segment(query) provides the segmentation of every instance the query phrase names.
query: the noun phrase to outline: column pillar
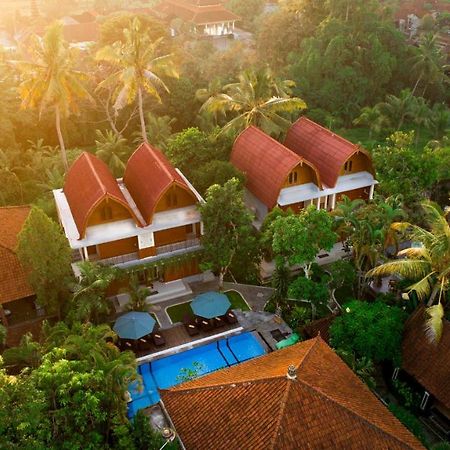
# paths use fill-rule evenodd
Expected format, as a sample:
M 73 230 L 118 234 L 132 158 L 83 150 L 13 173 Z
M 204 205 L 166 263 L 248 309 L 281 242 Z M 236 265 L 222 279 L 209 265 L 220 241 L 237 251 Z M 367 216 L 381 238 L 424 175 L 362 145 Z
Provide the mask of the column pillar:
M 376 185 L 372 184 L 370 187 L 369 195 L 369 199 L 371 200 L 373 199 L 374 191 L 374 186 Z
M 328 195 L 325 196 L 324 209 L 327 210 L 328 206 Z
M 89 253 L 88 255 L 87 247 L 83 247 L 84 260 L 87 261 L 89 261 Z
M 331 210 L 334 210 L 335 209 L 336 201 L 336 194 L 332 194 L 331 206 Z
M 320 210 L 320 203 L 321 197 L 318 197 L 317 200 L 317 210 Z

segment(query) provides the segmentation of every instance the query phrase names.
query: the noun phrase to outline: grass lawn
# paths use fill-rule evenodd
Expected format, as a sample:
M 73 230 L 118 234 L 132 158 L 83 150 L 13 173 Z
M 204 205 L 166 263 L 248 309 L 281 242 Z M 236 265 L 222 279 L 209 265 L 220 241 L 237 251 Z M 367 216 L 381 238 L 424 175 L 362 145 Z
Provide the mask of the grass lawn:
M 186 314 L 192 315 L 192 311 L 190 307 L 191 302 L 188 302 L 172 306 L 167 308 L 167 313 L 173 323 L 182 322 L 183 318 Z M 240 309 L 244 311 L 250 310 L 249 306 L 245 301 L 241 294 L 235 291 L 227 291 L 225 293 L 229 299 L 231 304 L 231 309 Z

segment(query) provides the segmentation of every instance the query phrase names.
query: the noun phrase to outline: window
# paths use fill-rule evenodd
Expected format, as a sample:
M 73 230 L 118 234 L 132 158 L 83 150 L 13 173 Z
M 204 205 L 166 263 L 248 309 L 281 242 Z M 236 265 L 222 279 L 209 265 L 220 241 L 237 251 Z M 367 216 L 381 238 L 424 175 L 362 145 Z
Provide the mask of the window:
M 344 172 L 346 172 L 347 173 L 352 171 L 352 162 L 353 164 L 352 160 L 348 160 L 350 161 L 345 162 L 344 167 Z
M 102 219 L 105 220 L 110 220 L 113 218 L 112 209 L 110 206 L 104 206 L 102 210 Z
M 166 197 L 167 205 L 168 207 L 172 207 L 177 206 L 178 201 L 177 200 L 177 196 L 175 192 L 169 192 Z
M 288 182 L 289 184 L 293 184 L 297 183 L 298 177 L 298 175 L 296 171 L 289 173 Z

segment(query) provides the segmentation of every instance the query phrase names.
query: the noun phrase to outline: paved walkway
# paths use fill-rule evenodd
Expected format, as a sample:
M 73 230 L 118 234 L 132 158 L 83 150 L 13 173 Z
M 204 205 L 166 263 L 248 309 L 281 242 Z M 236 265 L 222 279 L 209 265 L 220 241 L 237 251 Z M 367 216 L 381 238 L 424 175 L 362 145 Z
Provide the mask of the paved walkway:
M 233 290 L 238 291 L 242 295 L 253 311 L 263 311 L 265 305 L 269 299 L 273 292 L 273 288 L 267 287 L 233 283 L 225 282 L 224 285 L 224 290 Z

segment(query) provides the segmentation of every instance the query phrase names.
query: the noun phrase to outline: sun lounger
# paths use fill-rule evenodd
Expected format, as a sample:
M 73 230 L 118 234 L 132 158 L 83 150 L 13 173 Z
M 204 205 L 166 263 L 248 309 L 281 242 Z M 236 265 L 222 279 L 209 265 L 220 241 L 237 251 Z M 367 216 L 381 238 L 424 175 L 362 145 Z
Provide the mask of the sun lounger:
M 234 324 L 238 322 L 238 320 L 235 314 L 230 310 L 225 314 L 226 321 L 230 324 Z
M 207 332 L 213 330 L 213 325 L 210 320 L 204 319 L 202 319 L 200 323 L 200 324 L 202 331 Z
M 224 319 L 220 317 L 217 317 L 213 319 L 215 327 L 221 327 L 225 325 L 225 321 Z
M 186 314 L 183 318 L 183 323 L 187 332 L 191 336 L 198 335 L 199 331 L 196 325 L 196 322 L 194 317 L 189 315 L 190 314 Z
M 157 347 L 165 345 L 165 340 L 161 332 L 154 332 L 152 336 L 153 340 L 153 342 Z

